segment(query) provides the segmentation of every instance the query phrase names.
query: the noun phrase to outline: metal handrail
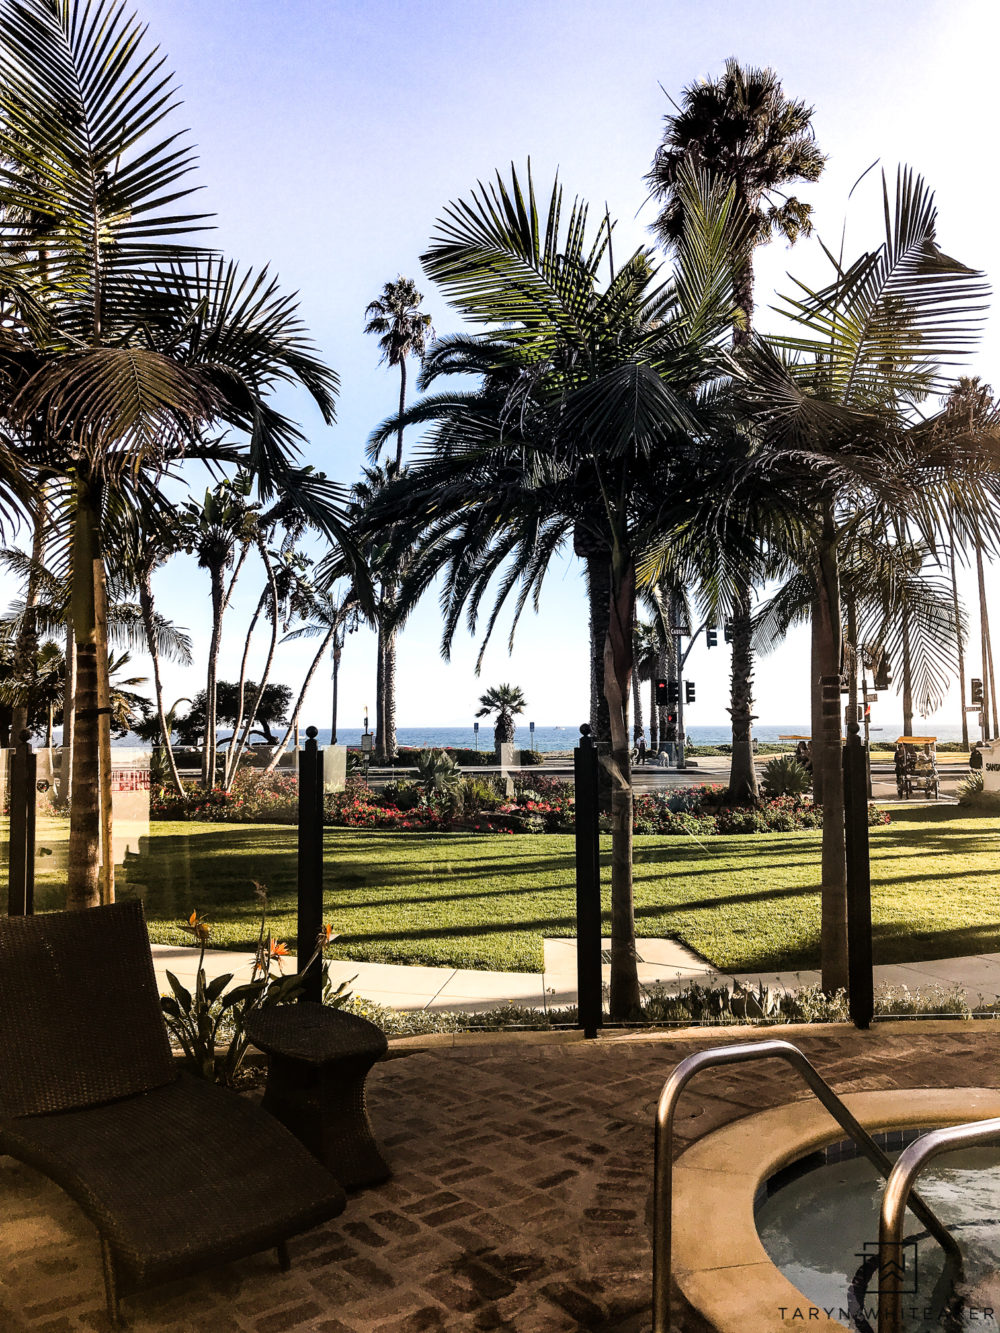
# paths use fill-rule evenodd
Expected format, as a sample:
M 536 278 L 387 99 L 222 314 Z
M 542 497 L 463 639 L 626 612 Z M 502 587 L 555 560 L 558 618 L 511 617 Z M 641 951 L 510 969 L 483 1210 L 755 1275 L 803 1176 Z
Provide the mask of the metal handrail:
M 902 1250 L 903 1238 L 902 1233 L 905 1210 L 917 1177 L 926 1165 L 937 1156 L 960 1147 L 993 1146 L 1000 1144 L 1000 1117 L 928 1132 L 905 1149 L 898 1159 L 890 1175 L 883 1195 L 879 1236 L 879 1290 L 878 1333 L 900 1333 L 902 1312 L 900 1296 L 905 1268 Z
M 675 1108 L 681 1092 L 693 1076 L 706 1068 L 780 1057 L 794 1066 L 819 1100 L 888 1181 L 893 1173 L 892 1161 L 847 1109 L 842 1101 L 798 1048 L 783 1039 L 766 1041 L 728 1046 L 712 1051 L 697 1052 L 679 1063 L 664 1085 L 658 1102 L 655 1135 L 653 1223 L 653 1312 L 652 1333 L 668 1333 L 670 1316 L 673 1131 Z M 951 1258 L 958 1259 L 959 1251 L 954 1240 L 923 1201 L 908 1189 L 905 1202 Z

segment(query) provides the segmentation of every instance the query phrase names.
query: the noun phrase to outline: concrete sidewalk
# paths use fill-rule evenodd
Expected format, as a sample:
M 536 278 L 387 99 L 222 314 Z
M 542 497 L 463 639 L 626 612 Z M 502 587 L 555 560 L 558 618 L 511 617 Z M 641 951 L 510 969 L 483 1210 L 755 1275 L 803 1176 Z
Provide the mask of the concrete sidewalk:
M 333 983 L 345 982 L 353 993 L 393 1009 L 410 1010 L 482 1012 L 508 1003 L 535 1008 L 558 1008 L 577 1003 L 576 939 L 562 938 L 544 940 L 544 972 L 536 974 L 330 960 Z M 637 940 L 639 981 L 645 987 L 657 985 L 676 992 L 693 983 L 716 988 L 737 981 L 744 985 L 790 990 L 820 983 L 820 971 L 727 974 L 719 971 L 677 941 L 666 939 Z M 960 987 L 973 1005 L 980 997 L 988 1003 L 1000 997 L 1000 954 L 996 953 L 874 967 L 875 982 L 912 990 L 929 986 Z M 187 988 L 194 986 L 199 955 L 197 948 L 153 944 L 152 949 L 159 987 L 166 992 L 168 968 Z M 208 949 L 204 957 L 208 979 L 232 971 L 236 983 L 250 979 L 253 954 Z M 610 940 L 603 940 L 605 985 L 610 981 Z M 295 972 L 295 957 L 284 958 L 285 972 Z

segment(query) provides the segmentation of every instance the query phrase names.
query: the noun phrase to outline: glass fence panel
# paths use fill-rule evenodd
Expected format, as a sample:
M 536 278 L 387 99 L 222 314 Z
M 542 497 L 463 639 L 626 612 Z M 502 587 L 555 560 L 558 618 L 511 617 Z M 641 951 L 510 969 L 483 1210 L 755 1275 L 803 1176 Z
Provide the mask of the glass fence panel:
M 324 793 L 330 793 L 344 790 L 346 786 L 347 766 L 347 747 L 343 745 L 326 745 L 323 750 L 323 779 Z

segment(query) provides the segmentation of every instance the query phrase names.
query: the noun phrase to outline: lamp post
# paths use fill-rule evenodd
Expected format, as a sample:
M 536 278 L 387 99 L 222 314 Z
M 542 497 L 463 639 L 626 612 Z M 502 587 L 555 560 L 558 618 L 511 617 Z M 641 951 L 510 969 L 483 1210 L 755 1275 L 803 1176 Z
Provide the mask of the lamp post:
M 480 725 L 478 721 L 474 721 L 475 748 L 478 753 L 479 745 L 479 733 Z
M 535 723 L 533 721 L 529 722 L 530 740 L 530 747 L 533 752 L 535 748 Z

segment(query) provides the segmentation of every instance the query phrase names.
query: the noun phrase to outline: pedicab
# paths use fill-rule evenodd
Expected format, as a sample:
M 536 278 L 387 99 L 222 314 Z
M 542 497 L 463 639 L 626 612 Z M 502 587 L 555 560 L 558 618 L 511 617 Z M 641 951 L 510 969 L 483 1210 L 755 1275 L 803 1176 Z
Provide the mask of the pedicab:
M 897 791 L 899 796 L 908 799 L 915 795 L 938 799 L 940 794 L 939 777 L 936 760 L 936 736 L 900 736 L 895 744 L 904 746 L 906 762 L 902 773 L 897 767 Z

